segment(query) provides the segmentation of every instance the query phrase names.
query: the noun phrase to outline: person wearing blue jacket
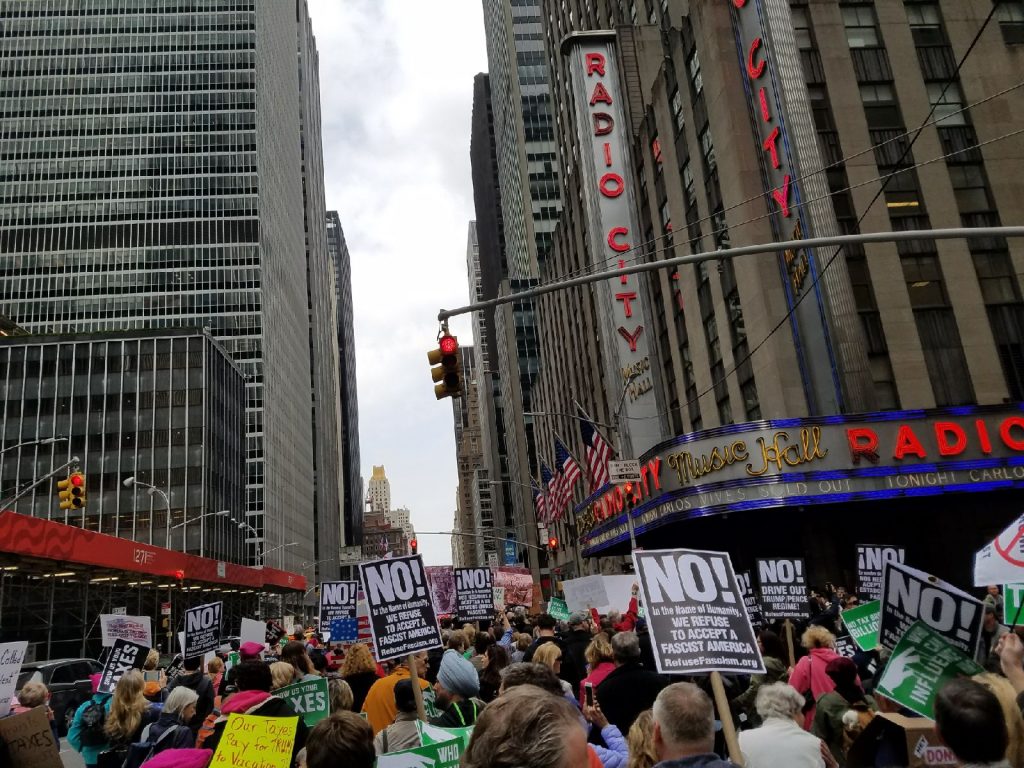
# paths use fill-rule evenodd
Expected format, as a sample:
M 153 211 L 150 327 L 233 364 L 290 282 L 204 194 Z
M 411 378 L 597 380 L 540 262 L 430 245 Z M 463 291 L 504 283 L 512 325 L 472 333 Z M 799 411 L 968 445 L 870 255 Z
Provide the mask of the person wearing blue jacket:
M 590 745 L 601 760 L 603 768 L 625 768 L 628 763 L 629 754 L 628 745 L 618 727 L 610 723 L 601 711 L 599 704 L 595 701 L 592 707 L 583 702 L 583 713 L 589 723 L 598 727 L 602 738 L 606 746 Z
M 105 720 L 110 710 L 112 695 L 108 693 L 97 693 L 96 689 L 101 675 L 90 675 L 93 693 L 91 698 L 79 706 L 75 713 L 72 724 L 67 735 L 68 742 L 71 747 L 82 755 L 86 768 L 96 768 L 98 761 L 99 755 L 110 747 L 109 741 L 103 730 L 103 721 L 99 722 L 97 727 L 90 727 L 83 720 L 86 710 L 90 709 L 90 704 L 94 703 L 102 706 Z

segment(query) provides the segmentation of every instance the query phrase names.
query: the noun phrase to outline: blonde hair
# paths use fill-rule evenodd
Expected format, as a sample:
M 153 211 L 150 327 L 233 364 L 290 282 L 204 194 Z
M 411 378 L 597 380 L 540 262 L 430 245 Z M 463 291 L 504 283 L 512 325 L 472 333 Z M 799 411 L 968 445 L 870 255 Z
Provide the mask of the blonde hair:
M 533 662 L 543 664 L 554 671 L 554 667 L 555 661 L 561 659 L 563 653 L 561 648 L 555 642 L 546 642 L 537 647 L 533 656 Z
M 469 646 L 466 633 L 461 630 L 453 630 L 449 636 L 447 644 L 447 649 L 452 649 L 461 653 L 465 651 Z
M 1007 727 L 1008 738 L 1007 747 L 1004 757 L 1013 768 L 1024 768 L 1024 721 L 1016 701 L 1016 693 L 1012 685 L 1005 677 L 991 673 L 984 673 L 975 676 L 971 679 L 981 684 L 993 693 L 998 700 L 1003 712 Z
M 291 684 L 295 678 L 296 668 L 288 662 L 278 661 L 270 665 L 270 669 L 272 678 L 272 686 L 271 690 L 275 690 Z
M 337 679 L 329 679 L 329 690 L 330 712 L 343 711 L 352 711 L 354 702 L 354 694 L 349 684 L 343 680 Z
M 532 643 L 533 637 L 528 633 L 519 633 L 516 640 L 516 647 L 518 651 L 526 652 Z
M 597 633 L 585 650 L 585 659 L 592 669 L 602 662 L 610 662 L 614 660 L 612 648 L 608 637 L 603 633 Z
M 627 768 L 651 768 L 659 761 L 653 738 L 653 711 L 649 708 L 640 714 L 629 729 L 627 737 L 628 753 L 629 754 Z
M 209 673 L 213 675 L 219 674 L 224 668 L 224 662 L 218 657 L 213 657 L 208 663 L 207 668 Z
M 835 648 L 835 636 L 825 628 L 820 626 L 810 626 L 803 634 L 801 638 L 801 643 L 803 647 L 809 650 L 815 648 Z
M 136 735 L 144 714 L 151 704 L 143 695 L 145 685 L 143 675 L 137 670 L 130 670 L 123 675 L 116 685 L 112 698 L 109 712 L 103 729 L 111 742 L 120 743 L 128 742 Z
M 462 628 L 462 631 L 465 636 L 467 643 L 467 648 L 468 648 L 474 645 L 477 632 L 476 628 L 473 624 L 465 623 Z
M 156 669 L 159 663 L 160 657 L 160 652 L 156 649 L 150 649 L 144 662 L 143 669 L 148 671 L 152 671 Z
M 345 677 L 356 674 L 376 670 L 376 666 L 367 645 L 363 643 L 355 643 L 348 650 L 345 655 L 341 670 L 342 677 Z
M 26 683 L 18 693 L 17 698 L 20 705 L 26 707 L 33 708 L 46 703 L 49 693 L 47 687 L 41 682 L 34 681 Z

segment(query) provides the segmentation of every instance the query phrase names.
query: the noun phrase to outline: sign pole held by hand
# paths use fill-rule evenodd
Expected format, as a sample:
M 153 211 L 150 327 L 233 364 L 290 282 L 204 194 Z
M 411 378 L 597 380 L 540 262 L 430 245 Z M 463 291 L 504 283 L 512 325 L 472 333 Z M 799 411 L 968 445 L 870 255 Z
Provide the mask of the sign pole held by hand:
M 719 672 L 710 672 L 710 680 L 718 716 L 722 726 L 725 739 L 731 761 L 738 766 L 743 766 L 743 756 L 739 746 L 737 735 L 731 711 L 721 675 Z
M 790 667 L 794 667 L 796 663 L 794 644 L 794 628 L 792 622 L 787 618 L 784 622 L 784 627 L 786 635 Z
M 412 686 L 418 719 L 423 722 L 427 721 L 422 692 L 416 667 L 415 653 L 407 655 L 407 662 L 410 673 L 410 679 Z

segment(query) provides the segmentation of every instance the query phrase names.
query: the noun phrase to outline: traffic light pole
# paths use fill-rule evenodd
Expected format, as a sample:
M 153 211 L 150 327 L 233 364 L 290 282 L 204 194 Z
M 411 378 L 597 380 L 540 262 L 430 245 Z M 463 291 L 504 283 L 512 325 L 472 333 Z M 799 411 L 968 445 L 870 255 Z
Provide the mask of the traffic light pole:
M 504 541 L 508 538 L 495 535 L 448 531 L 416 531 L 417 536 L 424 535 L 464 536 L 469 537 L 483 538 L 493 541 Z M 546 551 L 546 547 L 542 547 L 525 542 L 518 542 L 516 543 L 540 551 Z
M 18 492 L 13 496 L 0 501 L 0 511 L 14 504 L 21 498 L 39 485 L 65 470 L 80 463 L 80 458 L 74 455 L 71 460 L 53 470 L 49 473 L 42 477 L 34 480 L 22 490 Z

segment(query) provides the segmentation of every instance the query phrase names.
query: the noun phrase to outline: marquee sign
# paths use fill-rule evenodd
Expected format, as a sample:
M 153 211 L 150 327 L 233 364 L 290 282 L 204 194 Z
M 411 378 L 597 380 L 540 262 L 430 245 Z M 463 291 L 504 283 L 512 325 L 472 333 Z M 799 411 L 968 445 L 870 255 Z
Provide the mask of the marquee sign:
M 614 31 L 571 33 L 562 44 L 562 53 L 567 56 L 573 88 L 580 154 L 579 162 L 592 265 L 601 269 L 614 262 L 624 268 L 641 236 L 637 218 L 630 157 L 630 138 L 617 62 Z M 650 343 L 641 275 L 622 275 L 594 285 L 603 326 L 600 337 L 604 345 L 604 381 L 608 383 L 610 397 L 615 400 L 623 390 L 623 455 L 636 455 L 664 439 L 660 390 L 655 384 L 654 346 Z
M 885 412 L 873 414 L 753 422 L 684 435 L 658 445 L 641 458 L 641 479 L 633 490 L 634 523 L 637 533 L 674 521 L 711 514 L 749 509 L 1024 486 L 1024 405 L 1007 406 Z M 620 485 L 590 498 L 575 511 L 586 554 L 593 554 L 629 537 L 624 511 L 630 504 Z

